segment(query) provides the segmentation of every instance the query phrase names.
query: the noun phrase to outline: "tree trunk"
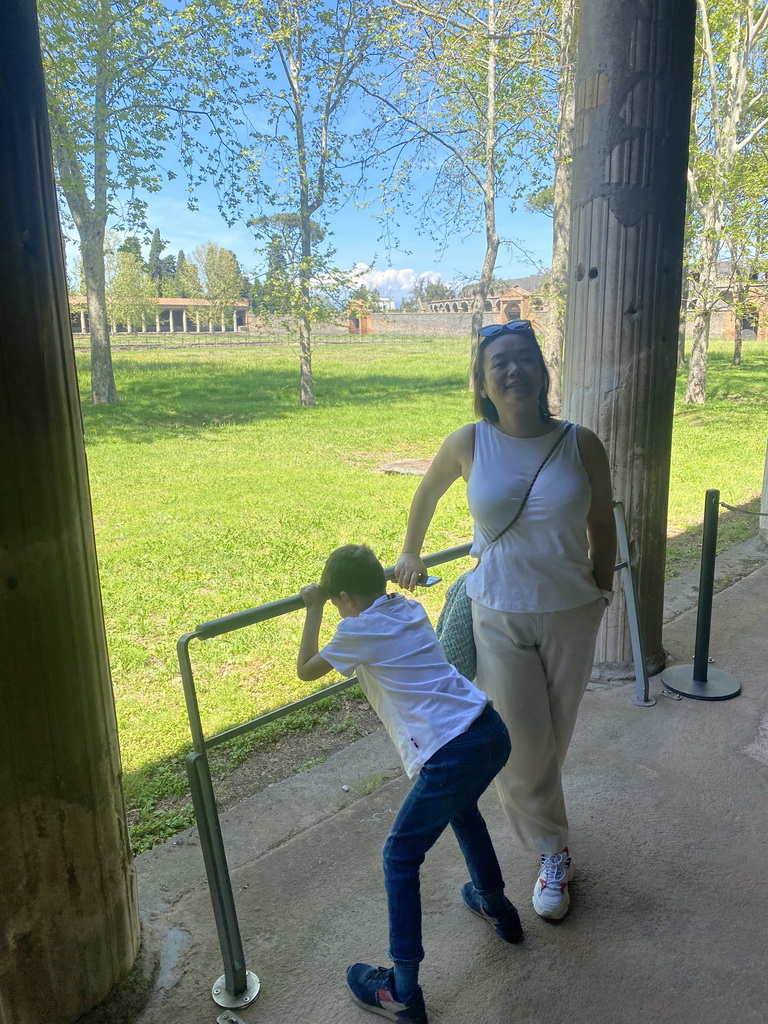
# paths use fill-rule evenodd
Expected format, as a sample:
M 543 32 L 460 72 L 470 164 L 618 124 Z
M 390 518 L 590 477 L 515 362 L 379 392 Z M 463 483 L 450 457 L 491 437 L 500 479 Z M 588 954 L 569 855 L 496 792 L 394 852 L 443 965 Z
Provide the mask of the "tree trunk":
M 471 333 L 470 366 L 474 365 L 478 345 L 479 331 L 483 324 L 486 300 L 495 267 L 499 246 L 499 238 L 495 231 L 495 220 L 493 206 L 493 202 L 486 201 L 486 251 L 480 277 L 473 294 L 473 307 L 471 321 Z M 470 370 L 470 389 L 473 384 L 473 376 Z
M 740 318 L 737 317 L 735 325 L 734 350 L 733 351 L 732 365 L 737 366 L 741 366 L 742 342 L 742 329 L 739 322 Z
M 685 402 L 691 404 L 703 404 L 706 399 L 707 367 L 707 355 L 711 316 L 709 308 L 696 313 L 692 326 L 692 341 L 690 353 L 688 381 L 685 396 Z
M 105 290 L 104 239 L 108 214 L 107 137 L 107 97 L 111 69 L 105 53 L 108 48 L 107 41 L 112 30 L 112 15 L 109 0 L 98 0 L 98 18 L 95 32 L 98 43 L 95 71 L 93 131 L 94 160 L 93 173 L 93 203 L 89 200 L 87 183 L 81 167 L 73 153 L 74 143 L 68 128 L 69 111 L 61 111 L 52 104 L 50 114 L 54 150 L 60 186 L 65 196 L 79 235 L 89 319 L 91 348 L 92 400 L 94 404 L 112 404 L 118 401 L 112 366 Z
M 582 7 L 576 90 L 570 271 L 563 395 L 564 415 L 595 430 L 607 445 L 616 498 L 624 503 L 639 598 L 640 627 L 650 670 L 663 667 L 662 623 L 667 513 L 686 195 L 686 177 L 696 8 L 690 0 L 670 0 L 641 6 L 616 0 L 593 0 Z M 606 613 L 595 653 L 600 675 L 626 677 L 634 674 L 625 602 L 615 601 Z
M 314 383 L 312 370 L 311 349 L 311 325 L 308 317 L 303 310 L 299 316 L 300 370 L 300 398 L 302 407 L 314 407 L 316 403 L 314 391 Z
M 677 366 L 680 370 L 685 367 L 686 333 L 687 331 L 687 313 L 689 290 L 689 284 L 688 269 L 684 267 L 683 272 L 683 276 L 681 306 L 678 331 L 678 346 Z
M 748 308 L 751 273 L 746 280 L 741 279 L 737 282 L 736 295 L 736 301 L 733 308 L 734 322 L 734 343 L 732 365 L 737 366 L 741 365 L 742 346 L 743 342 L 744 318 L 743 314 Z M 732 251 L 731 261 L 732 267 L 738 269 L 738 252 Z
M 299 318 L 300 362 L 300 398 L 302 407 L 314 407 L 316 403 L 311 358 L 312 341 L 311 336 L 311 322 L 309 313 L 311 302 L 311 277 L 312 261 L 311 238 L 311 216 L 306 205 L 303 201 L 301 220 L 301 246 L 302 252 L 299 270 L 301 302 Z
M 722 233 L 722 203 L 717 197 L 712 197 L 702 212 L 702 233 L 704 237 L 699 279 L 696 285 L 698 294 L 692 327 L 688 379 L 684 402 L 692 404 L 703 404 L 706 398 L 707 356 L 712 311 L 718 299 L 717 269 Z
M 479 331 L 483 323 L 486 301 L 495 269 L 500 241 L 496 230 L 495 211 L 496 187 L 495 157 L 496 139 L 496 75 L 497 47 L 495 7 L 491 1 L 487 15 L 488 41 L 488 63 L 486 81 L 485 173 L 483 185 L 483 197 L 486 243 L 486 250 L 479 279 L 473 293 L 473 308 L 471 322 L 469 388 L 473 388 L 473 375 L 472 371 L 477 353 Z
M 111 356 L 110 336 L 106 302 L 104 256 L 104 226 L 94 217 L 89 217 L 79 229 L 83 262 L 90 330 L 91 376 L 91 396 L 93 404 L 113 404 L 118 401 Z
M 553 197 L 553 243 L 551 276 L 548 288 L 547 317 L 542 336 L 542 347 L 550 378 L 549 405 L 554 415 L 560 415 L 562 364 L 565 331 L 568 281 L 568 259 L 571 207 L 571 176 L 573 149 L 573 131 L 575 96 L 574 85 L 578 40 L 576 0 L 562 0 L 560 42 L 560 66 L 558 84 L 558 120 Z
M 60 232 L 57 213 L 34 0 L 0 6 L 0 170 L 0 245 L 3 249 L 2 306 L 4 327 L 0 340 L 0 436 L 0 479 L 4 481 L 0 635 L 3 665 L 0 681 L 0 893 L 0 1020 L 21 1024 L 72 1023 L 98 1004 L 133 972 L 140 940 L 136 884 L 127 837 L 116 723 L 100 595 Z M 149 994 L 134 974 L 140 999 Z M 128 1017 L 124 1007 L 108 1019 Z

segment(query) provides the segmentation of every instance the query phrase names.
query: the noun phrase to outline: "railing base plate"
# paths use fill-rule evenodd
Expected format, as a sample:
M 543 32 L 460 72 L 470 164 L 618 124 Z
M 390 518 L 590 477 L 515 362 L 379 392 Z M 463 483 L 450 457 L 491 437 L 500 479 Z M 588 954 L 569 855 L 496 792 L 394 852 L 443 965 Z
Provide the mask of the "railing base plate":
M 260 990 L 260 979 L 253 973 L 246 970 L 246 989 L 237 995 L 231 994 L 226 988 L 226 975 L 222 975 L 214 984 L 212 988 L 212 999 L 220 1006 L 227 1008 L 241 1008 L 249 1005 L 254 1001 Z

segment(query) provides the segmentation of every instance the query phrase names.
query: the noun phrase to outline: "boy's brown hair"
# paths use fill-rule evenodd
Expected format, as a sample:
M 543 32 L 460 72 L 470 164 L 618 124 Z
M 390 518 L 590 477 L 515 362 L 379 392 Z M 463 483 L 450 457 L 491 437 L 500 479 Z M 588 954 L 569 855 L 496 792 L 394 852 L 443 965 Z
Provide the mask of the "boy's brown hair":
M 338 598 L 342 591 L 361 597 L 368 598 L 380 596 L 386 591 L 386 579 L 383 567 L 371 548 L 366 545 L 347 544 L 333 551 L 326 561 L 320 580 L 320 585 L 330 597 Z

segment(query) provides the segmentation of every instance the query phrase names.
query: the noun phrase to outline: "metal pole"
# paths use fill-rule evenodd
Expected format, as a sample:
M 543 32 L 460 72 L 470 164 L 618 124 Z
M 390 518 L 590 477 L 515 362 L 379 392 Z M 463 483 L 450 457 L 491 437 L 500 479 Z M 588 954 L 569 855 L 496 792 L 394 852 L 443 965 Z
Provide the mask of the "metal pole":
M 705 496 L 698 608 L 693 671 L 693 680 L 705 684 L 708 680 L 708 660 L 710 636 L 718 525 L 719 490 L 708 489 Z
M 719 491 L 714 488 L 706 491 L 702 545 L 702 554 L 695 645 L 694 664 L 673 666 L 664 669 L 661 676 L 664 686 L 674 693 L 695 699 L 711 701 L 728 699 L 740 694 L 740 683 L 728 673 L 710 666 L 708 662 L 716 552 Z
M 260 989 L 260 979 L 245 968 L 244 954 L 213 787 L 207 758 L 205 738 L 200 717 L 188 647 L 190 641 L 198 634 L 186 633 L 178 640 L 177 651 L 195 752 L 187 756 L 186 763 L 192 799 L 206 871 L 225 973 L 212 985 L 212 997 L 218 1005 L 228 1008 L 239 1008 L 249 1005 L 257 996 Z
M 636 706 L 648 707 L 655 705 L 656 699 L 649 696 L 649 684 L 646 660 L 640 630 L 636 591 L 630 559 L 629 545 L 623 503 L 614 501 L 614 516 L 616 525 L 618 549 L 621 560 L 614 568 L 622 570 L 623 584 L 635 671 L 636 683 L 635 695 L 628 700 Z
M 206 753 L 195 752 L 187 756 L 186 762 L 191 792 L 224 966 L 224 974 L 213 983 L 212 996 L 217 1005 L 228 1008 L 239 1008 L 251 1004 L 260 990 L 260 981 L 256 975 L 246 970 L 244 955 L 229 872 Z

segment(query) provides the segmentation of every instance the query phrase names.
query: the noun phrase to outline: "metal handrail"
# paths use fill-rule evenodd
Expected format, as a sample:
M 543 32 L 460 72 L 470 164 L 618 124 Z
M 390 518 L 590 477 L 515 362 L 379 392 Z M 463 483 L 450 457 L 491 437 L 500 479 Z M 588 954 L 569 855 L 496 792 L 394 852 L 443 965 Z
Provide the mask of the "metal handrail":
M 224 973 L 212 986 L 212 997 L 217 1004 L 232 1009 L 247 1006 L 255 999 L 260 987 L 259 977 L 246 969 L 242 943 L 207 754 L 208 750 L 304 707 L 349 688 L 357 682 L 356 676 L 342 680 L 298 700 L 206 738 L 202 725 L 188 646 L 192 640 L 208 640 L 304 608 L 300 594 L 289 597 L 205 622 L 180 637 L 177 643 L 177 653 L 192 737 L 193 751 L 186 758 L 186 766 L 223 960 Z M 631 702 L 639 706 L 651 706 L 656 702 L 648 696 L 648 678 L 639 627 L 636 593 L 630 560 L 623 505 L 613 502 L 620 559 L 615 568 L 622 572 L 636 675 L 636 690 Z M 471 544 L 467 543 L 422 557 L 427 568 L 444 564 L 469 555 Z M 387 580 L 394 580 L 394 566 L 384 569 Z
M 261 989 L 258 977 L 246 969 L 242 943 L 207 755 L 208 750 L 297 710 L 349 688 L 357 682 L 356 676 L 342 680 L 295 701 L 210 737 L 204 735 L 189 652 L 191 640 L 207 640 L 304 608 L 304 603 L 300 595 L 290 597 L 205 622 L 180 637 L 177 643 L 177 653 L 193 744 L 193 752 L 186 757 L 186 767 L 224 965 L 224 973 L 212 986 L 212 996 L 215 1002 L 228 1008 L 240 1008 L 250 1004 Z M 424 557 L 426 567 L 443 564 L 467 555 L 472 545 L 468 543 Z M 385 569 L 386 579 L 394 579 L 394 565 Z

